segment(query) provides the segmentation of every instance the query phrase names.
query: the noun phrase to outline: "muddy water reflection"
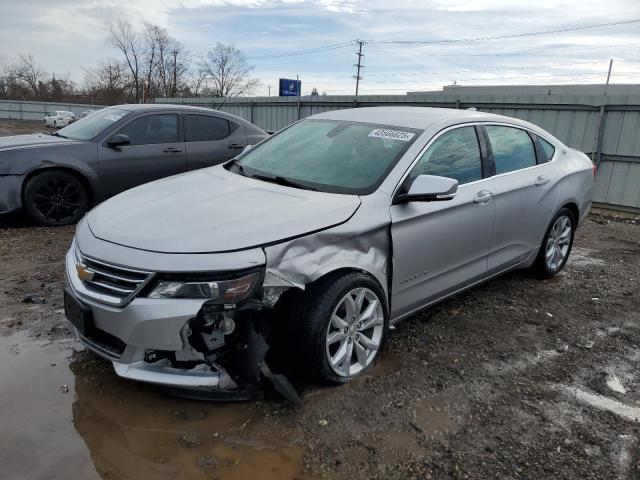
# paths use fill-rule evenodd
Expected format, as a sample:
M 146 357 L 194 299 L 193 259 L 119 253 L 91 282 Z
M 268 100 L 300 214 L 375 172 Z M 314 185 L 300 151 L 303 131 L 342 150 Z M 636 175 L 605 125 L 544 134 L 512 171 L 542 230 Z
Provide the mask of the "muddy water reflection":
M 74 428 L 71 412 L 74 398 L 73 391 L 74 377 L 70 371 L 68 357 L 72 352 L 70 343 L 48 344 L 31 340 L 23 333 L 0 337 L 0 423 L 2 431 L 0 438 L 0 477 L 16 480 L 28 480 L 45 478 L 66 479 L 75 478 L 90 479 L 99 478 L 90 459 L 88 450 Z M 62 392 L 60 386 L 69 386 L 70 390 L 66 394 Z
M 0 338 L 0 421 L 3 433 L 0 437 L 0 478 L 17 479 L 60 478 L 103 479 L 196 479 L 310 479 L 303 466 L 304 449 L 297 445 L 296 432 L 286 429 L 286 411 L 274 415 L 274 407 L 252 402 L 240 404 L 217 404 L 169 398 L 157 389 L 121 380 L 112 373 L 110 365 L 85 352 L 73 355 L 73 347 L 80 348 L 75 342 L 49 344 L 34 341 L 23 334 Z
M 205 479 L 216 478 L 233 479 L 282 479 L 305 478 L 302 463 L 303 449 L 291 445 L 286 431 L 276 428 L 273 420 L 266 421 L 265 412 L 254 403 L 234 404 L 215 404 L 174 399 L 166 397 L 156 389 L 122 381 L 109 372 L 98 376 L 83 373 L 80 361 L 70 365 L 77 375 L 76 383 L 77 399 L 73 406 L 73 415 L 77 430 L 88 446 L 97 470 L 104 478 Z

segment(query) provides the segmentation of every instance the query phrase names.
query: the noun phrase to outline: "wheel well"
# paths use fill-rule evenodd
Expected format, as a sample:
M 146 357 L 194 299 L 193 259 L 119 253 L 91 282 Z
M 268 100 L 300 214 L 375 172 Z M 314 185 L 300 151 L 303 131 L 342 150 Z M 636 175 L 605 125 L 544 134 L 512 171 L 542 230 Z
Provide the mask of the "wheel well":
M 330 276 L 340 276 L 351 273 L 360 273 L 366 275 L 376 282 L 384 292 L 384 289 L 376 277 L 369 272 L 363 269 L 354 268 L 350 267 L 343 267 L 326 273 L 320 277 L 316 279 L 313 283 L 317 283 L 325 279 Z
M 37 175 L 41 173 L 55 171 L 60 171 L 68 173 L 80 180 L 83 185 L 86 189 L 88 195 L 89 205 L 92 205 L 94 200 L 94 193 L 91 185 L 87 178 L 83 175 L 75 170 L 69 168 L 61 167 L 51 167 L 49 168 L 40 168 L 29 173 L 25 179 L 22 185 L 21 195 L 24 203 L 24 192 L 25 186 L 30 179 Z
M 568 208 L 572 213 L 575 221 L 577 224 L 580 218 L 579 215 L 579 209 L 578 207 L 575 203 L 571 202 L 566 204 L 561 208 Z

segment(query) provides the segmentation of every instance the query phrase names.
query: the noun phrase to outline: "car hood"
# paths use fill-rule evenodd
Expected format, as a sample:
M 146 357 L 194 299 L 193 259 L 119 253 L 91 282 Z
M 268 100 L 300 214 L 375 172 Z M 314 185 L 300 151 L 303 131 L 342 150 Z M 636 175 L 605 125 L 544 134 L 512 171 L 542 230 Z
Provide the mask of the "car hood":
M 95 238 L 142 250 L 170 253 L 214 253 L 241 250 L 279 242 L 331 227 L 347 221 L 360 206 L 359 196 L 315 192 L 269 183 L 228 172 L 221 165 L 149 183 L 123 193 L 103 203 L 88 214 L 88 224 Z
M 47 134 L 30 134 L 26 135 L 16 135 L 4 137 L 0 137 L 0 151 L 17 149 L 22 148 L 29 148 L 62 144 L 76 143 L 76 141 Z

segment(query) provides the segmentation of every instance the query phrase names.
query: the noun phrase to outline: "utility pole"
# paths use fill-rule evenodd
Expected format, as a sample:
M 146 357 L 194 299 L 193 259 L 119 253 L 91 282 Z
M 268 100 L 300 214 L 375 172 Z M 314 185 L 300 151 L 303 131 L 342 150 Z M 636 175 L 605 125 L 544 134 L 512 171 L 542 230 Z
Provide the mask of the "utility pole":
M 362 60 L 364 56 L 362 52 L 363 44 L 364 46 L 364 41 L 360 40 L 356 40 L 358 47 L 358 51 L 356 54 L 358 58 L 357 64 L 353 64 L 357 67 L 357 73 L 355 77 L 356 81 L 356 86 L 355 95 L 357 100 L 359 88 L 359 81 L 362 79 L 361 74 L 361 70 L 363 67 Z
M 271 91 L 271 87 L 269 83 L 268 88 L 268 94 L 269 98 L 271 96 L 270 91 Z
M 606 83 L 605 83 L 602 102 L 601 104 L 596 131 L 595 143 L 591 158 L 595 162 L 598 167 L 601 163 L 602 151 L 602 139 L 604 127 L 604 120 L 608 87 L 610 80 L 612 70 L 613 58 L 610 59 L 610 60 Z

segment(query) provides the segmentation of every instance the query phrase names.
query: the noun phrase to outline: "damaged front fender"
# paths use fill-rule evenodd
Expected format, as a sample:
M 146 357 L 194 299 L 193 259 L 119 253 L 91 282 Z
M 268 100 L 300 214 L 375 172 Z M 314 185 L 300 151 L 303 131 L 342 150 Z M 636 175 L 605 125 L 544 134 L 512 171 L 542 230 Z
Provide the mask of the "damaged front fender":
M 388 297 L 389 291 L 391 243 L 389 229 L 390 224 L 388 199 L 387 195 L 380 195 L 376 200 L 364 204 L 349 221 L 333 228 L 264 248 L 266 264 L 264 287 L 292 287 L 304 290 L 305 286 L 334 271 L 342 269 L 353 269 L 367 272 L 377 280 Z

